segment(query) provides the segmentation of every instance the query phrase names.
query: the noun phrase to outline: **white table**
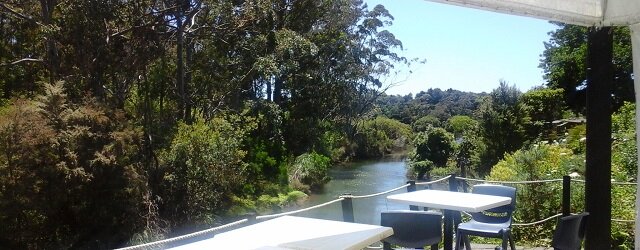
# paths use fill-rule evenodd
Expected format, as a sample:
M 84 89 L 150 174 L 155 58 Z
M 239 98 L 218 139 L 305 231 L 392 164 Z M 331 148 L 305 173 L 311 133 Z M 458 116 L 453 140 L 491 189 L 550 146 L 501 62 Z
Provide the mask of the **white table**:
M 510 204 L 511 198 L 507 197 L 487 195 L 468 193 L 447 191 L 435 190 L 421 190 L 417 191 L 404 193 L 387 196 L 387 200 L 391 201 L 411 205 L 458 211 L 475 212 L 479 212 L 504 205 Z
M 393 234 L 392 228 L 373 225 L 360 224 L 291 216 L 284 216 L 216 235 L 212 238 L 176 247 L 171 249 L 259 249 L 263 250 L 270 249 L 325 249 L 329 250 L 338 249 L 362 249 Z
M 388 200 L 394 202 L 410 205 L 420 206 L 440 209 L 444 209 L 444 249 L 449 250 L 452 248 L 453 234 L 453 216 L 452 211 L 480 212 L 489 209 L 509 204 L 511 203 L 511 198 L 507 197 L 467 193 L 449 191 L 433 190 L 422 190 L 418 191 L 404 193 L 387 196 Z

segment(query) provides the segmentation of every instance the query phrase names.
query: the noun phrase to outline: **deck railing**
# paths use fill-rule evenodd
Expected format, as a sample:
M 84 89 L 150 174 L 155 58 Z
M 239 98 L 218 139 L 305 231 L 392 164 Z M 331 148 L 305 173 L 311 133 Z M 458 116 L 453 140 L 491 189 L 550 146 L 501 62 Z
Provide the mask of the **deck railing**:
M 455 173 L 432 181 L 422 182 L 409 181 L 404 185 L 388 190 L 372 194 L 364 195 L 353 195 L 349 193 L 345 193 L 333 200 L 320 204 L 297 210 L 274 214 L 257 216 L 253 214 L 249 215 L 244 219 L 216 227 L 180 236 L 143 244 L 117 249 L 121 250 L 150 249 L 163 248 L 174 245 L 178 242 L 217 233 L 225 232 L 244 224 L 249 225 L 261 220 L 266 220 L 276 218 L 282 216 L 296 214 L 326 206 L 339 202 L 341 203 L 343 221 L 348 222 L 355 222 L 353 206 L 353 201 L 359 199 L 365 199 L 383 195 L 406 188 L 407 192 L 412 192 L 417 190 L 417 186 L 429 186 L 443 182 L 448 180 L 448 188 L 452 191 L 458 191 L 458 183 L 463 182 L 463 189 L 468 182 L 475 182 L 516 185 L 521 185 L 539 183 L 547 183 L 562 182 L 562 212 L 538 221 L 523 223 L 513 223 L 512 226 L 530 226 L 542 223 L 561 216 L 566 216 L 571 214 L 570 206 L 571 202 L 571 182 L 584 183 L 584 180 L 577 179 L 573 179 L 569 176 L 565 176 L 561 179 L 535 180 L 525 181 L 497 181 L 477 179 L 456 176 Z M 637 183 L 627 182 L 618 182 L 612 181 L 611 183 L 617 185 L 637 185 Z M 634 220 L 612 219 L 613 222 L 628 223 L 636 222 Z M 417 210 L 418 206 L 410 206 L 410 210 Z

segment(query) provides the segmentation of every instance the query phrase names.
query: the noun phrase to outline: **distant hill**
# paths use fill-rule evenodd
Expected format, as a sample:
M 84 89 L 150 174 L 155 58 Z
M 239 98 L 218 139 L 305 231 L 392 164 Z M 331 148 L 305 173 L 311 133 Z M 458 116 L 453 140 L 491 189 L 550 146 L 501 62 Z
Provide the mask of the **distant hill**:
M 419 92 L 413 98 L 412 94 L 403 96 L 399 95 L 383 95 L 376 101 L 376 105 L 380 113 L 390 118 L 395 119 L 407 124 L 411 124 L 418 119 L 427 115 L 436 117 L 442 122 L 446 121 L 449 117 L 456 115 L 462 115 L 473 116 L 480 103 L 481 97 L 489 95 L 485 93 L 477 93 L 467 92 L 451 89 L 443 91 L 438 88 Z

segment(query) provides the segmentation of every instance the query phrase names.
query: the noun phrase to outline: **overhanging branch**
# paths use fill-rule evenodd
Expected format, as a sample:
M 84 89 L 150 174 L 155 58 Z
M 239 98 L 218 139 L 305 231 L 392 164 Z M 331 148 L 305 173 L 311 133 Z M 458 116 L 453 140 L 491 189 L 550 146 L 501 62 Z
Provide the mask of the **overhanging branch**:
M 41 59 L 31 58 L 24 58 L 13 62 L 0 64 L 0 66 L 9 66 L 18 64 L 28 62 L 34 62 L 41 63 L 45 62 Z

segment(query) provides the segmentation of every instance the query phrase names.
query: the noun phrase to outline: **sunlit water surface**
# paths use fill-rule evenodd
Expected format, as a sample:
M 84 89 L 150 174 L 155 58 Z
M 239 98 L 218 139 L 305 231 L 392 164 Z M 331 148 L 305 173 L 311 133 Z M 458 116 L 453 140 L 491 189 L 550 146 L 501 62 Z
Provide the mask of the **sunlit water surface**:
M 335 199 L 340 195 L 346 193 L 350 193 L 354 195 L 364 195 L 376 193 L 392 189 L 404 185 L 407 180 L 406 175 L 407 169 L 405 161 L 396 159 L 371 162 L 356 163 L 344 166 L 334 167 L 329 174 L 332 180 L 324 186 L 324 189 L 317 193 L 311 195 L 305 205 L 307 207 L 326 202 Z M 401 205 L 388 202 L 385 197 L 389 194 L 369 198 L 359 199 L 353 199 L 353 205 L 355 222 L 362 223 L 380 225 L 380 214 L 382 211 L 398 209 L 408 209 L 407 205 Z M 342 214 L 341 203 L 337 202 L 330 205 L 309 211 L 297 214 L 297 216 L 301 216 L 324 219 L 337 220 L 342 220 Z M 398 193 L 406 192 L 406 189 L 402 189 L 390 194 Z

